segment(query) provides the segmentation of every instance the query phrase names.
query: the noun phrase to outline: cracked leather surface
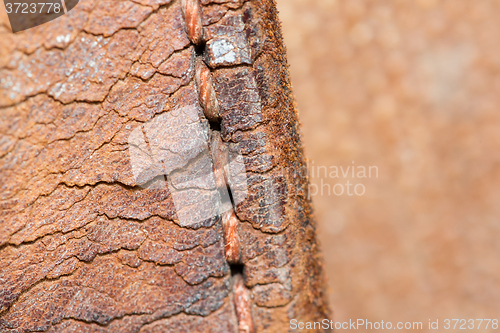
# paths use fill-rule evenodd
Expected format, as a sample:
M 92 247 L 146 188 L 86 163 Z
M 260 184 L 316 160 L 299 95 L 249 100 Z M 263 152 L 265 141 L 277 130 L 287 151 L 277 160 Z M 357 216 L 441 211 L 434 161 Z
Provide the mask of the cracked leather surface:
M 0 30 L 0 99 L 0 331 L 8 332 L 236 332 L 238 326 L 231 294 L 231 273 L 225 258 L 221 219 L 213 218 L 188 226 L 181 223 L 171 187 L 143 188 L 163 172 L 159 169 L 149 170 L 138 178 L 131 164 L 129 139 L 136 129 L 143 129 L 163 115 L 172 114 L 180 107 L 190 107 L 199 114 L 202 132 L 209 126 L 200 109 L 194 75 L 195 50 L 185 33 L 180 1 L 149 0 L 125 1 L 104 1 L 84 0 L 68 14 L 55 21 L 14 35 L 9 32 L 4 18 Z M 321 269 L 306 188 L 306 179 L 296 112 L 290 88 L 287 66 L 274 4 L 270 2 L 201 1 L 206 43 L 204 59 L 212 71 L 215 91 L 221 107 L 221 131 L 223 140 L 230 143 L 229 155 L 242 153 L 247 180 L 235 176 L 230 184 L 238 203 L 234 210 L 240 221 L 237 230 L 240 239 L 244 281 L 251 292 L 253 318 L 257 332 L 285 332 L 290 318 L 315 319 L 327 317 Z M 174 147 L 182 147 L 192 136 L 180 126 L 165 140 Z M 181 165 L 194 157 L 173 147 L 169 160 Z M 211 185 L 196 178 L 188 185 L 203 194 Z M 172 183 L 187 176 L 174 174 L 167 180 Z M 190 209 L 186 214 L 196 214 L 196 209 Z

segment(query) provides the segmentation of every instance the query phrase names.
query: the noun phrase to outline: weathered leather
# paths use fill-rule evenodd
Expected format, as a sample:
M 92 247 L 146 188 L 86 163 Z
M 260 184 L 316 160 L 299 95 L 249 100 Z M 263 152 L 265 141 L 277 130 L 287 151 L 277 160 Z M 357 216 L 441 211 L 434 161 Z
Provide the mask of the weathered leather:
M 240 274 L 227 263 L 227 237 L 238 237 L 239 254 L 230 261 L 242 264 L 244 285 L 249 295 L 249 307 L 255 332 L 289 332 L 289 319 L 310 320 L 327 318 L 321 263 L 316 243 L 310 204 L 307 199 L 307 179 L 297 120 L 277 14 L 272 1 L 201 1 L 202 45 L 193 45 L 185 20 L 187 3 L 166 0 L 102 1 L 85 0 L 65 16 L 46 24 L 14 35 L 3 25 L 0 40 L 0 151 L 0 332 L 229 332 L 244 331 L 238 309 L 234 286 Z M 232 192 L 237 223 L 230 236 L 225 233 L 219 213 L 205 219 L 201 207 L 219 193 L 205 175 L 198 175 L 199 163 L 215 164 L 212 151 L 195 148 L 209 146 L 215 130 L 227 146 L 228 161 L 242 160 L 246 171 L 243 180 L 229 171 L 226 181 Z M 220 114 L 219 122 L 209 122 L 204 115 L 205 102 L 200 103 L 200 80 L 196 78 L 196 62 L 202 60 L 210 70 L 210 87 L 214 90 Z M 149 150 L 158 138 L 168 159 L 157 161 Z M 184 110 L 193 110 L 197 122 L 179 123 Z M 175 201 L 175 192 L 193 204 L 179 209 Z M 167 166 L 172 173 L 163 178 Z M 159 137 L 147 137 L 152 130 Z

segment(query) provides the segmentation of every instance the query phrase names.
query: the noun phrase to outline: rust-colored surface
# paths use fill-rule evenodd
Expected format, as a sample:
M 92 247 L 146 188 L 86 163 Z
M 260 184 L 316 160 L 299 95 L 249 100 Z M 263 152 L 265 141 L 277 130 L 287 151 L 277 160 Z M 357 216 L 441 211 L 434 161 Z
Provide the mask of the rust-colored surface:
M 278 0 L 293 85 L 304 130 L 305 151 L 317 174 L 310 179 L 313 184 L 364 183 L 367 192 L 361 196 L 317 194 L 313 198 L 330 290 L 330 300 L 335 320 L 366 319 L 373 321 L 422 321 L 426 332 L 428 320 L 481 318 L 500 319 L 500 254 L 498 245 L 500 212 L 500 92 L 499 1 L 417 0 L 413 1 L 381 0 Z M 353 161 L 356 166 L 378 166 L 379 178 L 333 178 L 318 174 L 317 166 L 351 166 Z M 493 332 L 484 324 L 478 332 Z
M 70 13 L 49 23 L 14 35 L 9 32 L 3 16 L 0 37 L 0 332 L 16 332 L 287 332 L 290 319 L 311 320 L 327 317 L 321 270 L 310 206 L 307 197 L 307 180 L 281 34 L 273 2 L 203 0 L 199 9 L 190 2 L 161 0 L 113 1 L 82 0 Z M 231 192 L 230 223 L 224 228 L 219 197 L 223 183 Z M 217 167 L 221 159 L 243 164 L 243 174 Z M 227 157 L 220 157 L 217 149 L 209 149 L 210 137 L 221 136 Z M 207 64 L 202 76 L 196 76 L 197 63 L 202 60 Z M 226 258 L 242 267 L 242 271 L 230 267 Z M 202 170 L 215 171 L 215 181 Z

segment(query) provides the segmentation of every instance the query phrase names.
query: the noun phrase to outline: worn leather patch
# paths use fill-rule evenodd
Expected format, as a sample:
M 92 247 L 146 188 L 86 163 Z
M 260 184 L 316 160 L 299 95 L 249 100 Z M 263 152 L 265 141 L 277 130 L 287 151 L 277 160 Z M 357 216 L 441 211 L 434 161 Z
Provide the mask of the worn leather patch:
M 323 280 L 310 204 L 307 198 L 307 177 L 301 172 L 305 164 L 276 9 L 270 1 L 185 1 L 140 0 L 115 2 L 86 0 L 58 20 L 16 35 L 1 29 L 0 49 L 5 49 L 0 58 L 0 268 L 0 332 L 238 332 L 288 332 L 290 319 L 322 319 L 328 316 L 323 290 Z

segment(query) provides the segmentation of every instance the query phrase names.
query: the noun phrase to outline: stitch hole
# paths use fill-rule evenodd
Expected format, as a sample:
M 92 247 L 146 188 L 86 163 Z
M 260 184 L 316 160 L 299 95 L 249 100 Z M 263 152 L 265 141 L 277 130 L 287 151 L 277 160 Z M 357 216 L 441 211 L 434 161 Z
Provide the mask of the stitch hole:
M 243 276 L 244 265 L 240 263 L 231 263 L 233 264 L 229 264 L 231 275 L 233 277 L 237 275 L 239 275 Z
M 198 44 L 194 44 L 194 47 L 196 55 L 201 57 L 204 53 L 205 52 L 206 42 L 202 40 Z

